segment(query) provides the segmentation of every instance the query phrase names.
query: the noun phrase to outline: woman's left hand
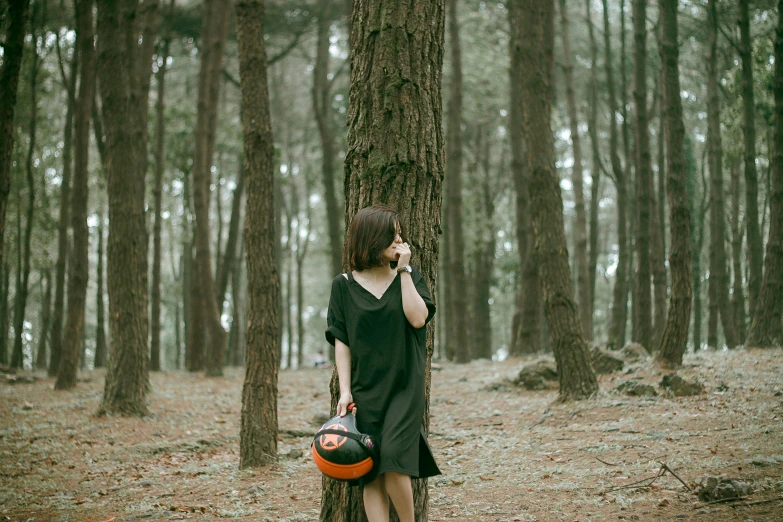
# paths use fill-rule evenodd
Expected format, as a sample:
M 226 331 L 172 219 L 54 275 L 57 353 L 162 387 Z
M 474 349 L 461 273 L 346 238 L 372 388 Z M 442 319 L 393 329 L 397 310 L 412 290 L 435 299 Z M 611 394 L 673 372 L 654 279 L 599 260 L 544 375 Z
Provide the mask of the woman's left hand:
M 408 243 L 403 243 L 396 246 L 395 257 L 398 263 L 398 267 L 402 267 L 410 263 L 411 255 L 411 251 Z

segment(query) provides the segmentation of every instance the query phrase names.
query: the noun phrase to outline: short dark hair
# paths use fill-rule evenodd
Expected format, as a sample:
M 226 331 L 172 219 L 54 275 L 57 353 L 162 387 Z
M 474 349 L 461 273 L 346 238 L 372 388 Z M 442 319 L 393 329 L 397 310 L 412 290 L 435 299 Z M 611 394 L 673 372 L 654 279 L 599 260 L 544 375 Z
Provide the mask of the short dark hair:
M 375 205 L 359 210 L 351 221 L 348 236 L 348 258 L 350 269 L 359 271 L 383 265 L 382 253 L 394 241 L 399 225 L 400 235 L 405 241 L 405 232 L 398 212 L 389 206 L 383 205 Z

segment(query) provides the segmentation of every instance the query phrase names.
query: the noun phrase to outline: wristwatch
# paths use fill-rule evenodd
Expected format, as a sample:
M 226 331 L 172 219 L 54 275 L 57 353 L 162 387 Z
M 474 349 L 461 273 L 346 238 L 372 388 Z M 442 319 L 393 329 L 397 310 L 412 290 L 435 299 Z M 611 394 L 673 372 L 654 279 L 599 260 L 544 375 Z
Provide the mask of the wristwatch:
M 397 268 L 397 273 L 406 272 L 410 274 L 411 272 L 412 274 L 412 269 L 411 265 L 407 264 L 405 265 Z

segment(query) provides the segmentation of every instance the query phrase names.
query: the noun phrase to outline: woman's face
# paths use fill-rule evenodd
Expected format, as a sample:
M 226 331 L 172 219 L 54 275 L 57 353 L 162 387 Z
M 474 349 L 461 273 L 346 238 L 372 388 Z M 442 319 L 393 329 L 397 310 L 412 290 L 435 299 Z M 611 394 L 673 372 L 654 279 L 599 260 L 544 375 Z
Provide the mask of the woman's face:
M 401 229 L 399 224 L 395 222 L 395 235 L 394 239 L 390 245 L 383 250 L 384 263 L 386 264 L 397 259 L 396 250 L 397 246 L 403 243 L 401 236 Z

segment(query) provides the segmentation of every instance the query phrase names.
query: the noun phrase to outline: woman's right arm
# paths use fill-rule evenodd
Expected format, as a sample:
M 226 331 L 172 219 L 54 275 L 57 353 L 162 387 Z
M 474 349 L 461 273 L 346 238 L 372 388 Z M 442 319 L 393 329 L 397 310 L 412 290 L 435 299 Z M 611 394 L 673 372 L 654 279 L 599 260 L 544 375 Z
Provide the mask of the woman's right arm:
M 351 385 L 351 354 L 348 346 L 338 339 L 335 339 L 335 360 L 338 376 L 340 392 L 340 397 L 337 406 L 337 415 L 344 416 L 348 411 L 348 405 L 352 402 Z

